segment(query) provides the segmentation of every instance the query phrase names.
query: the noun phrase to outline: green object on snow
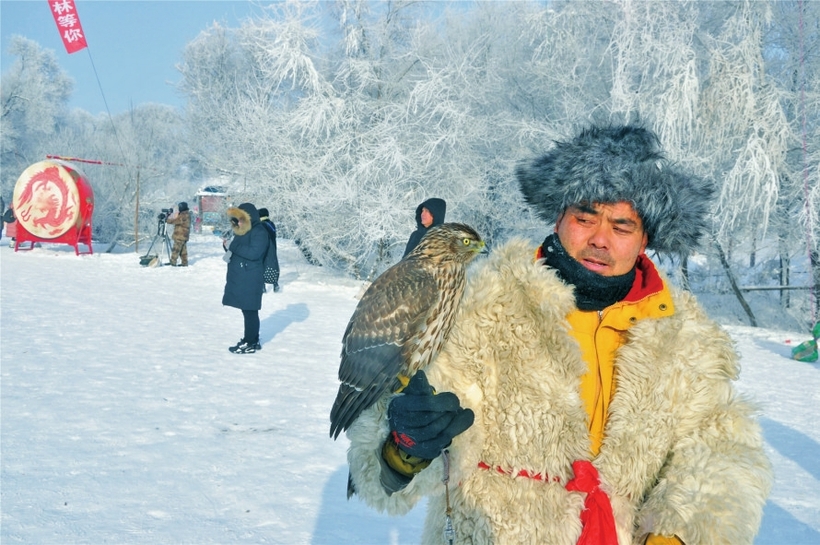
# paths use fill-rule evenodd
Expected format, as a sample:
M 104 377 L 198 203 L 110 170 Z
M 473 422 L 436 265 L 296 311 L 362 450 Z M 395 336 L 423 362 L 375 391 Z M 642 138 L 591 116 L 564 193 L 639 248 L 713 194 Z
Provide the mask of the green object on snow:
M 814 362 L 818 361 L 818 341 L 814 339 L 812 340 L 806 341 L 797 346 L 792 349 L 792 358 L 798 361 L 805 362 Z
M 820 321 L 818 321 L 814 326 L 811 331 L 813 336 L 815 340 L 816 341 L 820 340 Z

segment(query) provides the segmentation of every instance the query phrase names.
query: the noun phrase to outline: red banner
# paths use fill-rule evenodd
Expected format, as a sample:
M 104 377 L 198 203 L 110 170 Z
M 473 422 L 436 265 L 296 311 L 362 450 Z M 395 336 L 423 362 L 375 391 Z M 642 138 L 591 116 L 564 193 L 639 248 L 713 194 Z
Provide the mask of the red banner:
M 85 36 L 76 9 L 75 0 L 49 0 L 49 5 L 65 47 L 68 54 L 74 53 L 87 47 Z

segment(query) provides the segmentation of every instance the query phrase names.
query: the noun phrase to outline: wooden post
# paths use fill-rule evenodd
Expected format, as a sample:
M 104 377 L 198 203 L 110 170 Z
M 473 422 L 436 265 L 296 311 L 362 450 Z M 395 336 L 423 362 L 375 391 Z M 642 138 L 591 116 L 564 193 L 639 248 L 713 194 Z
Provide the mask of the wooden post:
M 140 187 L 140 171 L 138 167 L 136 177 L 136 187 L 135 210 L 134 237 L 135 237 L 135 252 L 138 253 L 139 251 L 139 209 Z

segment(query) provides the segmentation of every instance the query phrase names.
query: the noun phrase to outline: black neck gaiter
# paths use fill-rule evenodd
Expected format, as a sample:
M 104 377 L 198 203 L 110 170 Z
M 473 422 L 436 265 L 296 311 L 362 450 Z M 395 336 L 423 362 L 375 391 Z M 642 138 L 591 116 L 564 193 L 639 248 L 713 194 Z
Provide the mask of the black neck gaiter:
M 588 311 L 592 310 L 599 311 L 623 299 L 629 292 L 634 282 L 635 276 L 635 267 L 624 275 L 611 277 L 602 276 L 587 269 L 568 254 L 562 245 L 556 233 L 551 233 L 542 244 L 542 253 L 548 266 L 553 267 L 563 281 L 574 286 L 575 290 L 576 305 L 581 310 Z

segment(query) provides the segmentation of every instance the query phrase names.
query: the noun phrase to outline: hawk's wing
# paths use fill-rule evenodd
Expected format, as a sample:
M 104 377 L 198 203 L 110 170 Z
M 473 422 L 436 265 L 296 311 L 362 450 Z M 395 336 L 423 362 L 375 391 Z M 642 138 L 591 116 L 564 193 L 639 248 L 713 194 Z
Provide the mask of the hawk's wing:
M 331 436 L 337 436 L 342 430 L 346 430 L 364 409 L 370 406 L 386 392 L 397 389 L 399 385 L 397 376 L 405 370 L 408 343 L 423 330 L 430 312 L 436 305 L 439 295 L 435 276 L 415 260 L 402 260 L 377 278 L 362 297 L 345 331 L 338 376 L 341 384 L 331 412 Z

